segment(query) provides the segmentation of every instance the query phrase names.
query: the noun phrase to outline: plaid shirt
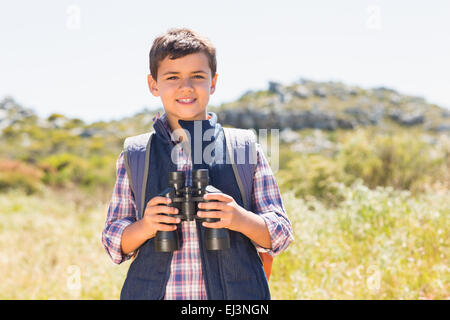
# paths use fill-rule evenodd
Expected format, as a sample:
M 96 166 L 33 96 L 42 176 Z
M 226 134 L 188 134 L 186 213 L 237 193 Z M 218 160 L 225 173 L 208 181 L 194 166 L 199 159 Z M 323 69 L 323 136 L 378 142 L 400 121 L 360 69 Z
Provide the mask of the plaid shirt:
M 261 247 L 254 243 L 256 249 L 260 252 L 268 252 L 272 257 L 284 251 L 293 239 L 292 228 L 284 208 L 279 190 L 270 167 L 259 144 L 257 144 L 257 162 L 253 182 L 252 204 L 256 214 L 260 215 L 265 221 L 269 231 L 272 246 L 270 250 Z M 203 279 L 199 245 L 198 240 L 195 221 L 181 222 L 182 238 L 182 248 L 174 252 L 170 267 L 170 276 L 166 286 L 165 299 L 184 299 L 199 300 L 206 299 L 206 293 Z M 135 252 L 124 255 L 121 250 L 121 238 L 123 230 L 129 225 L 136 221 L 136 209 L 134 197 L 131 191 L 124 163 L 123 151 L 117 161 L 117 177 L 111 201 L 109 205 L 105 227 L 102 233 L 102 243 L 113 261 L 118 264 L 131 258 Z M 192 163 L 180 147 L 179 149 L 177 167 L 177 171 L 184 171 L 186 175 L 186 185 L 192 185 Z M 153 120 L 160 119 L 170 136 L 171 131 L 165 114 L 159 118 L 159 112 Z

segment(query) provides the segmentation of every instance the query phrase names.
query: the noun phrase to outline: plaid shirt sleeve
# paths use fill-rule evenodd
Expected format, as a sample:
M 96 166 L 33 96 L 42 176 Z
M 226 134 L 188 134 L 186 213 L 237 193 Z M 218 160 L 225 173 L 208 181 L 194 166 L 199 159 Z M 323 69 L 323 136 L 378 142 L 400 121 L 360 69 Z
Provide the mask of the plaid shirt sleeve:
M 121 249 L 121 239 L 123 231 L 127 226 L 136 221 L 136 210 L 134 196 L 131 191 L 124 163 L 124 156 L 122 151 L 116 163 L 117 172 L 117 176 L 111 200 L 109 204 L 105 226 L 105 227 L 102 233 L 102 242 L 107 252 L 114 263 L 119 264 L 129 259 L 133 256 L 134 252 L 124 255 Z
M 268 228 L 271 238 L 272 249 L 267 249 L 260 246 L 255 243 L 254 244 L 259 252 L 267 252 L 274 257 L 284 251 L 293 240 L 293 234 L 291 225 L 282 202 L 282 198 L 271 168 L 259 143 L 256 144 L 257 156 L 257 164 L 255 170 L 253 181 L 253 189 L 252 200 L 253 210 L 264 219 Z

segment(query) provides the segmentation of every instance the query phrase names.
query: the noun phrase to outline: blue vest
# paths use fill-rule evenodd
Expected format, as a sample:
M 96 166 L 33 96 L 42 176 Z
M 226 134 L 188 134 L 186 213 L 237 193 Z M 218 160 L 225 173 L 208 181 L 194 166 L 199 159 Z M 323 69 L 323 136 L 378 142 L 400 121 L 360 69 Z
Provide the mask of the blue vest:
M 250 299 L 271 299 L 268 284 L 260 257 L 251 241 L 241 233 L 229 230 L 230 238 L 230 249 L 215 251 L 205 249 L 205 227 L 197 220 L 197 228 L 203 274 L 207 298 L 212 300 L 233 299 L 241 300 Z M 201 154 L 214 143 L 213 160 L 208 162 L 204 160 L 200 163 L 193 163 L 193 170 L 208 169 L 211 185 L 234 198 L 239 205 L 251 211 L 251 183 L 253 175 L 250 169 L 255 162 L 255 154 L 250 151 L 248 139 L 243 139 L 244 130 L 224 128 L 218 123 L 216 115 L 210 112 L 211 119 L 201 121 L 202 137 L 208 128 L 213 134 L 210 141 L 198 140 L 194 135 L 200 134 L 194 127 L 194 121 L 179 120 L 179 125 L 190 133 L 191 149 L 194 153 L 194 141 L 202 141 Z M 157 120 L 154 126 L 154 133 L 128 138 L 125 144 L 125 163 L 130 183 L 136 202 L 138 219 L 142 217 L 147 202 L 168 187 L 168 172 L 177 170 L 177 165 L 171 161 L 171 152 L 174 147 L 161 121 Z M 131 264 L 121 292 L 121 299 L 163 299 L 169 275 L 173 252 L 156 252 L 153 238 L 146 241 L 139 249 L 138 255 Z M 246 159 L 239 159 L 238 149 L 245 150 Z M 230 156 L 234 161 L 234 165 L 230 164 Z M 179 227 L 176 232 L 182 232 Z

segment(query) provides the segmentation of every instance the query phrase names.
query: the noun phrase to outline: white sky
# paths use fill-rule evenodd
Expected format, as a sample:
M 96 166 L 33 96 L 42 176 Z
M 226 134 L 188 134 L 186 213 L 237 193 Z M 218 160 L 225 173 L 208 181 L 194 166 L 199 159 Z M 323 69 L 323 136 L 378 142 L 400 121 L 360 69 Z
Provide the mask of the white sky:
M 207 36 L 216 45 L 219 77 L 217 88 L 210 100 L 211 106 L 234 100 L 249 89 L 266 89 L 269 79 L 288 84 L 302 77 L 319 81 L 340 81 L 365 88 L 387 86 L 406 94 L 422 96 L 429 102 L 450 109 L 450 1 L 382 1 L 378 0 L 328 1 L 279 0 L 275 1 L 178 1 L 140 1 L 72 0 L 8 1 L 0 0 L 0 99 L 9 94 L 25 107 L 31 108 L 44 117 L 56 112 L 88 121 L 117 119 L 132 115 L 146 107 L 160 106 L 160 100 L 149 93 L 146 81 L 148 70 L 148 53 L 154 38 L 172 27 L 189 27 Z

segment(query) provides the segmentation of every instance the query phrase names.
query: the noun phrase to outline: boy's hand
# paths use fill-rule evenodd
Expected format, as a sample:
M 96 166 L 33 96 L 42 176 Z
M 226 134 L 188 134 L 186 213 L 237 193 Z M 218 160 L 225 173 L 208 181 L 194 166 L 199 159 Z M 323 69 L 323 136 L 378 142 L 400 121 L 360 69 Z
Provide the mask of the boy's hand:
M 198 204 L 199 209 L 217 210 L 212 212 L 202 211 L 198 211 L 197 215 L 202 218 L 220 218 L 220 221 L 214 222 L 202 222 L 203 226 L 210 228 L 226 228 L 235 231 L 239 231 L 245 218 L 249 212 L 237 204 L 231 196 L 221 193 L 209 193 L 204 196 L 204 200 L 218 200 L 218 202 L 207 202 Z
M 176 230 L 177 226 L 175 225 L 167 225 L 167 223 L 171 224 L 180 223 L 180 218 L 171 217 L 159 214 L 161 213 L 170 214 L 177 214 L 179 209 L 166 206 L 171 203 L 171 199 L 166 197 L 156 196 L 149 201 L 146 208 L 144 212 L 144 216 L 142 220 L 144 227 L 147 232 L 148 238 L 151 238 L 155 236 L 157 231 L 172 231 Z

